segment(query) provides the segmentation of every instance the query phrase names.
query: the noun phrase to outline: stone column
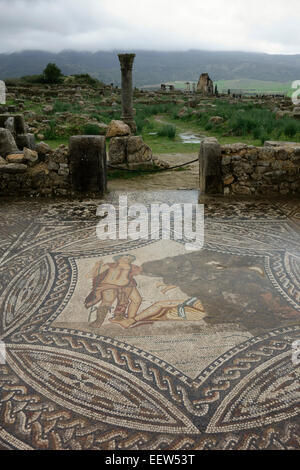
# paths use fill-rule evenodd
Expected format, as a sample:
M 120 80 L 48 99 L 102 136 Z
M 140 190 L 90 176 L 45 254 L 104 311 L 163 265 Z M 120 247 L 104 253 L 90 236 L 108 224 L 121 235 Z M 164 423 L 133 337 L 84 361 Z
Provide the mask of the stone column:
M 118 54 L 119 59 L 121 67 L 122 79 L 122 120 L 130 127 L 132 132 L 135 133 L 137 129 L 136 126 L 133 115 L 133 100 L 132 71 L 135 54 Z
M 73 191 L 83 193 L 95 192 L 103 195 L 106 190 L 107 182 L 107 172 L 106 149 L 105 136 L 74 136 L 70 138 L 69 152 L 70 156 L 70 165 L 71 183 Z

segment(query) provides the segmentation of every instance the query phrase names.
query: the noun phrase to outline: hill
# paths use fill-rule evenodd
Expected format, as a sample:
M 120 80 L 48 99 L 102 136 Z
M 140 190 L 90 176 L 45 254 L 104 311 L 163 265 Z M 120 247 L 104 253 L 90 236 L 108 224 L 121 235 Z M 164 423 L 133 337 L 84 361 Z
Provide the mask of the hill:
M 142 86 L 156 83 L 180 81 L 197 81 L 201 72 L 208 72 L 214 81 L 248 79 L 287 83 L 300 78 L 300 55 L 273 55 L 257 53 L 205 51 L 193 50 L 182 52 L 166 52 L 137 50 L 134 72 L 135 86 Z M 27 51 L 8 54 L 0 54 L 0 79 L 16 77 L 41 73 L 45 67 L 50 61 L 56 63 L 65 75 L 88 73 L 106 83 L 120 84 L 120 72 L 117 51 L 80 52 L 67 50 L 59 53 L 54 53 L 42 51 Z

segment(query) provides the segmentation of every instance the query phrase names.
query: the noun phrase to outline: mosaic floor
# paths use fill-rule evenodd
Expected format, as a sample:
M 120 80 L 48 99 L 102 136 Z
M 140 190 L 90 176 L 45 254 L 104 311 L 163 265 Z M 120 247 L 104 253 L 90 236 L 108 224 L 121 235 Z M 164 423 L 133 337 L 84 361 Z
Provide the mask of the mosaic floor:
M 201 251 L 187 252 L 183 241 L 171 240 L 101 241 L 96 236 L 96 202 L 0 202 L 0 339 L 6 344 L 6 363 L 0 366 L 0 449 L 116 449 L 125 450 L 152 449 L 184 450 L 209 449 L 300 449 L 299 404 L 300 400 L 299 367 L 292 360 L 292 344 L 300 338 L 300 204 L 295 201 L 255 202 L 239 201 L 231 202 L 207 201 L 205 208 L 205 244 Z M 197 192 L 176 192 L 177 202 L 197 202 Z M 149 201 L 144 193 L 132 194 L 132 200 Z M 159 201 L 171 202 L 168 193 L 159 195 Z

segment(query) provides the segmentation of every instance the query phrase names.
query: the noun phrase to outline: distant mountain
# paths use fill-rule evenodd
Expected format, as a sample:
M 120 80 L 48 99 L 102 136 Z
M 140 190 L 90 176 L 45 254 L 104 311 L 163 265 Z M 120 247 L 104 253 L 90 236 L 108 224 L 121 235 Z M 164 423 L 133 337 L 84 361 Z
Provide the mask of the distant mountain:
M 134 77 L 135 85 L 139 86 L 186 80 L 193 81 L 197 80 L 201 72 L 208 72 L 213 80 L 251 79 L 284 82 L 300 79 L 300 55 L 273 55 L 257 53 L 208 51 L 192 50 L 184 52 L 170 52 L 148 51 L 138 50 L 136 54 L 134 70 Z M 42 51 L 27 51 L 9 54 L 0 54 L 0 79 L 10 78 L 41 73 L 49 62 L 54 62 L 61 68 L 63 73 L 67 75 L 78 73 L 88 73 L 106 83 L 120 84 L 120 72 L 117 51 L 106 52 L 100 51 L 94 53 L 68 50 L 56 54 Z

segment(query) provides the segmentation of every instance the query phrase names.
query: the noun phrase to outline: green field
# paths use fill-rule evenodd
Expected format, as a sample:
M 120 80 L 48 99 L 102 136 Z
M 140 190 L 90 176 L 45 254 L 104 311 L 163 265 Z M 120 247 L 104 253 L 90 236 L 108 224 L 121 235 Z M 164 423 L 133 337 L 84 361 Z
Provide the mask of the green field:
M 265 94 L 263 93 L 280 94 L 287 94 L 289 97 L 293 91 L 291 87 L 291 82 L 284 83 L 272 81 L 265 81 L 250 79 L 236 79 L 232 80 L 220 80 L 215 82 L 214 84 L 217 85 L 219 92 L 223 92 L 227 93 L 228 88 L 233 92 L 252 93 Z M 185 90 L 186 86 L 184 81 L 177 81 L 173 82 L 168 82 L 168 84 L 173 84 L 176 89 Z M 193 81 L 189 82 L 192 84 Z

